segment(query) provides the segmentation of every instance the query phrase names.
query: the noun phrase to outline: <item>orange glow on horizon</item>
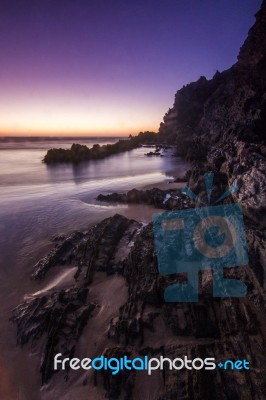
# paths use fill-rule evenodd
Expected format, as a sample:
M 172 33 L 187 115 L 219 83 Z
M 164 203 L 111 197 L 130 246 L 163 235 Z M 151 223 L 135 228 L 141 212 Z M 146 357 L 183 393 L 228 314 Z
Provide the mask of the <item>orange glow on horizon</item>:
M 112 132 L 104 131 L 88 131 L 90 130 L 82 131 L 73 130 L 71 131 L 45 131 L 37 130 L 39 131 L 28 130 L 18 132 L 12 131 L 0 131 L 0 137 L 41 137 L 76 137 L 74 136 L 81 137 L 127 137 L 130 135 L 136 135 L 142 131 L 148 131 L 157 132 L 158 128 L 150 127 L 143 127 L 133 130 L 128 131 L 122 130 L 124 131 L 110 131 Z
M 14 97 L 14 93 L 9 93 L 4 102 L 0 97 L 0 104 L 2 116 L 0 122 L 0 136 L 116 136 L 127 136 L 131 134 L 135 135 L 141 131 L 157 131 L 162 118 L 162 113 L 160 109 L 146 103 L 131 98 L 123 99 L 115 97 L 86 99 L 77 96 L 67 97 L 52 95 L 47 93 L 40 96 L 26 96 L 21 93 Z

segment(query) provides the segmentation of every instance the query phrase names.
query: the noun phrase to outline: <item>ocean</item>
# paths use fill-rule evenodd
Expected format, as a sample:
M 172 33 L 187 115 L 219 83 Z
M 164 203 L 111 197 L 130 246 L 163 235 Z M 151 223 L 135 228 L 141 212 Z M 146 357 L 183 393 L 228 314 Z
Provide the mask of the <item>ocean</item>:
M 50 240 L 54 235 L 70 233 L 75 230 L 86 230 L 93 224 L 117 212 L 148 223 L 154 210 L 148 206 L 109 205 L 97 202 L 96 198 L 99 193 L 126 192 L 127 190 L 170 180 L 173 176 L 182 176 L 189 166 L 182 159 L 172 157 L 170 151 L 166 152 L 164 157 L 147 157 L 143 155 L 151 149 L 141 148 L 109 157 L 105 159 L 87 162 L 76 166 L 69 164 L 48 166 L 41 162 L 47 150 L 53 147 L 69 148 L 74 141 L 86 145 L 113 143 L 119 138 L 71 138 L 57 139 L 39 138 L 0 139 L 0 369 L 6 378 L 6 385 L 11 385 L 15 392 L 20 390 L 24 393 L 33 393 L 38 384 L 39 377 L 36 373 L 36 366 L 23 372 L 18 366 L 31 365 L 26 352 L 17 348 L 15 326 L 9 322 L 11 309 L 23 300 L 24 295 L 41 290 L 45 284 L 31 281 L 30 277 L 34 264 L 53 246 Z

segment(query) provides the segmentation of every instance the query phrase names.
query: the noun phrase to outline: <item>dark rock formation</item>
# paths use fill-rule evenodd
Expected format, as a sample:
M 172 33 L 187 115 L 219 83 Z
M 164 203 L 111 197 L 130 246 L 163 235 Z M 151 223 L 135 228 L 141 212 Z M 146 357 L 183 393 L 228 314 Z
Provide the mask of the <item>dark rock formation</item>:
M 169 210 L 178 210 L 178 209 L 191 207 L 193 206 L 192 201 L 182 194 L 180 190 L 175 189 L 163 190 L 156 188 L 145 190 L 132 189 L 126 193 L 119 194 L 115 193 L 104 195 L 102 194 L 98 195 L 97 200 L 104 202 L 113 203 L 125 203 L 146 204 L 156 206 L 154 207 Z
M 154 156 L 159 156 L 163 157 L 163 156 L 160 152 L 154 151 L 156 152 L 149 152 L 145 154 L 145 155 L 149 157 Z
M 87 301 L 87 296 L 88 290 L 85 285 L 79 287 L 75 285 L 65 290 L 51 292 L 41 296 L 30 298 L 16 308 L 13 312 L 12 321 L 17 324 L 17 344 L 22 346 L 30 342 L 34 344 L 45 336 L 45 343 L 43 353 L 40 362 L 40 371 L 42 378 L 42 384 L 46 383 L 54 373 L 53 365 L 53 361 L 55 354 L 62 353 L 64 357 L 72 357 L 75 352 L 75 346 L 82 332 L 96 305 Z
M 102 354 L 108 356 L 130 355 L 136 357 L 146 355 L 154 355 L 168 357 L 172 359 L 186 355 L 190 357 L 213 357 L 218 361 L 228 359 L 248 359 L 252 367 L 248 373 L 230 371 L 230 380 L 223 370 L 217 369 L 213 371 L 193 370 L 188 377 L 188 371 L 183 370 L 178 373 L 166 369 L 161 373 L 160 391 L 153 395 L 153 399 L 164 399 L 179 396 L 185 399 L 217 398 L 222 400 L 241 399 L 243 390 L 247 399 L 262 399 L 265 388 L 263 377 L 265 361 L 261 351 L 265 345 L 265 333 L 262 322 L 265 317 L 264 297 L 263 292 L 266 249 L 265 242 L 265 234 L 258 229 L 250 219 L 246 218 L 246 230 L 250 261 L 249 267 L 243 266 L 225 269 L 224 274 L 226 278 L 234 278 L 242 280 L 248 287 L 248 297 L 240 299 L 212 297 L 212 271 L 201 272 L 199 290 L 200 298 L 198 303 L 165 303 L 163 299 L 164 288 L 177 282 L 186 282 L 186 274 L 162 276 L 158 273 L 157 260 L 154 244 L 152 223 L 144 227 L 139 223 L 116 214 L 94 226 L 86 233 L 75 232 L 67 238 L 62 237 L 54 238 L 55 247 L 36 269 L 37 276 L 44 277 L 49 270 L 65 263 L 78 266 L 73 284 L 66 289 L 54 290 L 29 298 L 14 310 L 12 320 L 17 324 L 18 330 L 17 343 L 22 346 L 29 342 L 35 343 L 42 339 L 44 344 L 40 367 L 43 383 L 49 381 L 53 374 L 53 356 L 60 351 L 66 357 L 74 356 L 77 343 L 88 320 L 93 318 L 101 304 L 96 304 L 90 300 L 89 288 L 97 271 L 103 271 L 107 275 L 115 273 L 122 274 L 128 286 L 128 297 L 115 316 L 109 320 L 102 340 L 108 339 L 109 345 Z M 93 385 L 100 385 L 104 388 L 109 399 L 124 398 L 134 398 L 134 388 L 138 379 L 137 373 L 125 371 L 115 377 L 109 371 L 94 372 Z M 214 181 L 214 188 L 219 196 L 227 184 L 226 174 L 218 174 Z M 189 179 L 195 179 L 195 189 L 201 190 L 203 181 L 195 172 Z M 138 191 L 131 191 L 130 199 L 142 198 Z M 65 379 L 72 372 L 67 369 Z M 184 208 L 184 204 L 180 204 L 180 208 Z
M 212 297 L 212 273 L 205 271 L 200 275 L 200 298 L 198 303 L 164 303 L 163 298 L 164 287 L 175 282 L 186 282 L 186 276 L 162 276 L 158 274 L 157 260 L 153 242 L 153 228 L 151 223 L 141 229 L 140 223 L 116 215 L 101 222 L 84 234 L 70 235 L 77 238 L 70 251 L 69 245 L 63 246 L 64 241 L 69 244 L 69 238 L 62 240 L 60 256 L 53 265 L 62 263 L 71 253 L 72 264 L 78 266 L 78 273 L 72 285 L 65 289 L 54 290 L 29 298 L 14 310 L 12 319 L 18 326 L 18 345 L 22 346 L 29 342 L 38 343 L 41 339 L 44 343 L 40 365 L 43 383 L 49 382 L 53 374 L 53 356 L 60 351 L 64 357 L 73 357 L 80 337 L 87 322 L 94 318 L 102 304 L 96 304 L 90 300 L 90 286 L 97 271 L 104 271 L 107 275 L 115 271 L 123 275 L 128 287 L 128 296 L 124 305 L 118 310 L 117 315 L 108 321 L 105 332 L 101 333 L 104 341 L 108 340 L 108 345 L 102 354 L 108 357 L 119 357 L 123 355 L 138 357 L 143 355 L 168 357 L 172 359 L 186 355 L 190 358 L 201 357 L 214 357 L 218 362 L 229 358 L 233 360 L 248 358 L 252 368 L 246 373 L 239 371 L 225 371 L 217 368 L 213 371 L 197 370 L 189 371 L 185 370 L 175 371 L 165 370 L 159 373 L 159 391 L 153 394 L 153 399 L 184 398 L 229 400 L 243 398 L 243 390 L 247 399 L 262 399 L 265 389 L 263 375 L 265 364 L 262 350 L 265 346 L 265 332 L 262 327 L 265 314 L 263 298 L 263 266 L 265 262 L 265 238 L 262 233 L 255 229 L 252 222 L 246 221 L 250 258 L 250 267 L 227 268 L 225 272 L 227 278 L 239 278 L 248 285 L 248 297 L 243 299 L 221 299 Z M 134 389 L 138 379 L 138 372 L 123 371 L 114 377 L 109 369 L 94 373 L 94 377 L 87 384 L 104 387 L 108 399 L 134 399 Z M 67 369 L 64 373 L 66 381 L 73 371 Z M 54 260 L 54 251 L 48 256 Z M 121 240 L 123 240 L 123 250 L 121 254 Z
M 151 151 L 145 154 L 145 155 L 149 157 L 152 156 L 165 156 L 159 152 L 163 149 L 163 146 L 161 145 L 156 145 L 155 151 L 153 152 Z
M 92 148 L 88 148 L 87 146 L 78 144 L 73 144 L 70 149 L 54 148 L 48 150 L 43 160 L 46 164 L 65 163 L 72 163 L 77 164 L 85 161 L 101 159 L 116 154 L 123 152 L 132 150 L 139 147 L 144 143 L 153 143 L 158 141 L 158 137 L 152 132 L 146 131 L 148 132 L 140 132 L 137 136 L 133 137 L 133 136 L 126 140 L 120 140 L 113 144 L 109 144 L 100 146 L 99 144 L 94 144 Z
M 249 285 L 249 299 L 214 299 L 210 294 L 211 277 L 202 276 L 201 285 L 201 298 L 199 303 L 188 303 L 168 304 L 163 302 L 163 288 L 169 284 L 169 279 L 158 275 L 157 271 L 156 256 L 153 246 L 153 231 L 150 224 L 142 230 L 135 243 L 134 247 L 124 263 L 124 275 L 129 285 L 129 295 L 127 303 L 120 310 L 120 317 L 110 322 L 109 336 L 123 346 L 127 345 L 129 349 L 139 349 L 139 354 L 158 354 L 171 359 L 185 355 L 204 357 L 243 359 L 249 353 L 251 363 L 257 366 L 249 375 L 241 376 L 234 372 L 228 380 L 228 375 L 218 370 L 210 374 L 205 371 L 193 371 L 189 378 L 187 372 L 174 372 L 166 369 L 162 391 L 153 397 L 158 399 L 174 398 L 178 396 L 185 399 L 193 398 L 198 399 L 221 399 L 242 398 L 242 390 L 245 386 L 246 399 L 262 399 L 264 387 L 262 376 L 264 359 L 259 349 L 263 347 L 265 339 L 260 321 L 263 304 L 263 291 L 261 286 L 257 287 L 257 277 L 251 271 L 258 261 L 251 265 L 251 270 L 243 268 L 233 269 L 227 271 L 228 276 L 241 278 Z M 161 346 L 158 352 L 153 348 L 145 348 L 145 343 L 152 334 L 152 341 Z M 160 334 L 160 328 L 166 333 L 166 326 L 172 331 L 173 341 L 169 340 L 169 335 L 162 338 Z
M 141 228 L 141 223 L 116 215 L 105 220 L 93 227 L 86 233 L 75 232 L 66 239 L 61 239 L 61 244 L 56 244 L 54 249 L 42 260 L 35 266 L 34 277 L 42 278 L 49 272 L 50 268 L 62 266 L 67 262 L 77 267 L 77 272 L 72 285 L 66 289 L 52 290 L 29 297 L 26 301 L 17 307 L 13 312 L 12 320 L 17 324 L 17 344 L 23 346 L 29 342 L 34 343 L 42 339 L 45 343 L 42 357 L 40 361 L 40 369 L 42 376 L 42 383 L 46 383 L 54 373 L 53 366 L 54 355 L 61 352 L 64 357 L 73 357 L 75 350 L 75 346 L 87 322 L 96 306 L 89 298 L 89 285 L 92 281 L 94 274 L 98 271 L 102 271 L 109 275 L 121 270 L 121 261 L 118 252 L 120 248 L 120 241 L 123 236 L 123 244 L 129 249 L 123 249 L 123 257 L 124 259 L 130 250 L 130 245 Z
M 210 165 L 219 166 L 219 170 L 228 176 L 229 185 L 235 181 L 240 189 L 234 194 L 234 198 L 244 207 L 245 213 L 251 217 L 262 227 L 266 227 L 265 211 L 266 209 L 266 159 L 262 152 L 263 147 L 259 144 L 248 143 L 235 139 L 235 140 L 223 146 L 223 150 L 212 148 L 207 158 Z
M 75 232 L 66 238 L 64 236 L 60 238 L 53 238 L 52 241 L 57 242 L 55 246 L 49 254 L 38 262 L 35 266 L 32 275 L 32 279 L 42 279 L 50 269 L 56 265 L 71 264 L 73 256 L 74 251 L 78 251 L 76 246 L 80 243 L 80 241 L 84 236 L 84 234 L 80 232 Z
M 106 398 L 111 399 L 118 399 L 122 394 L 124 399 L 132 399 L 132 391 L 134 383 L 134 374 L 129 372 L 128 370 L 122 370 L 118 375 L 112 375 L 111 370 L 101 370 L 100 373 L 97 371 L 95 371 L 94 382 L 95 386 L 102 385 L 106 392 Z M 132 352 L 129 352 L 127 347 L 110 347 L 105 350 L 103 354 L 104 357 L 110 358 L 114 357 L 119 359 L 125 356 L 130 356 Z
M 250 30 L 247 38 L 240 50 L 237 63 L 224 72 L 217 72 L 211 80 L 202 77 L 196 82 L 191 83 L 185 86 L 176 93 L 174 105 L 166 114 L 160 128 L 159 136 L 175 145 L 177 153 L 197 162 L 196 171 L 199 163 L 203 163 L 202 170 L 208 170 L 219 171 L 226 174 L 230 183 L 237 181 L 241 189 L 234 197 L 243 205 L 247 213 L 257 222 L 265 211 L 266 197 L 265 192 L 266 180 L 265 173 L 266 169 L 265 148 L 266 106 L 266 1 L 264 0 L 260 10 L 256 15 L 256 22 Z

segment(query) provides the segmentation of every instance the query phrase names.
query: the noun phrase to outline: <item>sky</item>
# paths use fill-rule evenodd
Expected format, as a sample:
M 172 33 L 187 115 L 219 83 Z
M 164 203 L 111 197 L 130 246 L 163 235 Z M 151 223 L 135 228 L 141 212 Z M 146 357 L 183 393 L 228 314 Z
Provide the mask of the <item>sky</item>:
M 254 15 L 260 6 L 262 0 L 75 0 L 0 0 L 0 136 L 72 135 L 100 135 L 107 136 L 135 134 L 145 130 L 157 131 L 164 114 L 173 105 L 175 92 L 185 84 L 196 80 L 202 75 L 211 78 L 217 70 L 222 71 L 236 62 L 238 51 L 255 20 Z

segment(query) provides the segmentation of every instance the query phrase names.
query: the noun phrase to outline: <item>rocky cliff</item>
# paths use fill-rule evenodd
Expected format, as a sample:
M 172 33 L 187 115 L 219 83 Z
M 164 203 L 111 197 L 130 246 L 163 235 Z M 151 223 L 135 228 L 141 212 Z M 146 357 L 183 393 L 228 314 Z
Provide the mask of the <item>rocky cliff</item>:
M 207 80 L 203 75 L 198 81 L 186 85 L 176 93 L 173 107 L 167 112 L 160 127 L 160 133 L 176 142 L 178 147 L 181 139 L 186 139 L 188 134 L 190 139 L 200 137 L 208 142 L 215 143 L 232 138 L 237 138 L 244 141 L 261 143 L 264 138 L 263 128 L 265 128 L 266 118 L 266 28 L 266 4 L 264 0 L 260 10 L 256 15 L 256 22 L 249 32 L 246 40 L 240 50 L 237 63 L 227 70 L 222 72 L 217 71 L 211 80 Z
M 202 170 L 208 170 L 219 171 L 227 174 L 229 182 L 237 181 L 241 191 L 235 194 L 235 198 L 240 201 L 249 214 L 258 221 L 258 215 L 265 211 L 266 197 L 265 193 L 266 181 L 265 175 L 266 165 L 265 159 L 266 153 L 265 139 L 266 127 L 266 1 L 263 1 L 261 8 L 256 15 L 256 22 L 249 32 L 246 40 L 240 50 L 237 62 L 229 69 L 223 72 L 217 72 L 211 80 L 202 77 L 196 82 L 191 83 L 185 86 L 176 93 L 174 105 L 165 115 L 159 131 L 161 136 L 170 142 L 175 144 L 177 153 L 197 162 L 197 169 L 201 161 Z M 191 180 L 190 185 L 196 183 Z

